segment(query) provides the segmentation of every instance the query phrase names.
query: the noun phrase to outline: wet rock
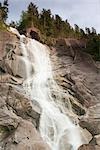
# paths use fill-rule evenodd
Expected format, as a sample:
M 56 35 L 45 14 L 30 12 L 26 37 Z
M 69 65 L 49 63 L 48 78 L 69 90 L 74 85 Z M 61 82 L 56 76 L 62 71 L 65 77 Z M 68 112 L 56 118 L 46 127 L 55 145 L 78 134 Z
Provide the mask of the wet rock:
M 81 127 L 86 128 L 90 133 L 91 131 L 92 135 L 95 135 L 100 133 L 100 122 L 98 121 L 93 120 L 95 121 L 90 120 L 92 121 L 80 121 L 80 123 L 79 123 Z
M 84 141 L 85 144 L 88 144 L 92 139 L 92 134 L 86 129 L 81 129 L 81 134 L 83 138 L 82 141 Z
M 1 46 L 0 51 L 0 67 L 1 72 L 8 74 L 9 74 L 15 77 L 19 77 L 25 79 L 26 79 L 27 74 L 26 69 L 26 60 L 23 55 L 23 51 L 21 47 L 20 40 L 17 36 L 17 35 L 7 31 L 3 32 L 3 34 L 0 30 L 0 35 L 1 33 L 2 37 L 0 37 L 0 43 L 1 41 L 0 46 Z M 27 62 L 31 68 L 30 70 L 30 74 L 33 74 L 34 71 L 32 65 L 28 62 Z M 24 42 L 23 40 L 23 42 L 27 43 L 26 37 Z
M 0 140 L 3 142 L 0 142 L 1 150 L 24 150 L 49 150 L 48 146 L 43 142 L 40 136 L 37 132 L 35 128 L 39 129 L 38 128 L 41 111 L 40 106 L 31 102 L 30 100 L 20 88 L 18 85 L 19 90 L 17 90 L 4 83 L 5 82 L 12 84 L 12 85 L 17 84 L 21 85 L 26 76 L 25 60 L 23 60 L 23 55 L 21 50 L 19 38 L 15 35 L 11 33 L 7 32 L 6 33 L 2 32 L 0 38 L 0 82 L 3 82 L 0 85 Z M 83 48 L 85 47 L 85 42 L 82 43 L 77 40 L 71 39 L 64 39 L 56 41 L 56 44 L 51 51 L 51 58 L 53 66 L 54 75 L 58 82 L 60 87 L 62 87 L 66 91 L 67 89 L 72 98 L 71 101 L 73 112 L 77 115 L 80 120 L 80 126 L 83 128 L 86 139 L 87 145 L 80 146 L 80 149 L 87 150 L 99 150 L 100 148 L 94 141 L 93 144 L 94 145 L 88 144 L 92 139 L 92 135 L 97 137 L 95 138 L 98 144 L 99 142 L 99 138 L 96 134 L 100 134 L 100 104 L 99 106 L 100 100 L 100 70 L 92 59 L 89 55 L 83 52 Z M 33 29 L 29 30 L 29 34 L 31 33 L 32 38 L 39 40 L 39 37 L 35 34 Z M 64 103 L 66 104 L 68 98 L 64 98 Z M 67 148 L 71 149 L 70 145 L 66 145 L 66 150 Z M 32 68 L 30 72 L 35 72 Z
M 95 137 L 97 145 L 99 145 L 100 147 L 100 133 L 99 135 L 95 135 Z
M 99 103 L 93 106 L 88 109 L 85 116 L 81 119 L 79 124 L 80 124 L 81 127 L 86 128 L 87 128 L 88 131 L 91 132 L 92 135 L 95 135 L 100 134 L 100 104 Z
M 25 79 L 27 77 L 26 70 L 26 62 L 24 58 L 25 57 L 14 55 L 13 56 L 13 60 L 6 60 L 7 64 L 9 64 L 9 68 L 10 67 L 12 71 L 14 76 L 18 76 Z
M 49 150 L 49 148 L 47 144 L 43 142 L 42 137 L 41 139 L 40 135 L 36 129 L 37 127 L 38 129 L 40 115 L 41 111 L 38 104 L 34 103 L 32 105 L 32 103 L 26 96 L 25 98 L 25 94 L 20 88 L 20 92 L 19 93 L 19 89 L 16 89 L 13 87 L 3 83 L 3 85 L 1 82 L 0 87 L 0 146 L 1 150 L 12 150 L 10 149 L 16 150 L 20 149 L 21 150 L 29 150 L 27 149 L 35 150 L 33 149 L 42 150 Z M 24 94 L 21 94 L 22 93 Z
M 88 145 L 84 145 L 80 146 L 81 147 L 77 150 L 96 150 L 94 145 L 86 144 Z
M 97 145 L 96 140 L 94 136 L 90 142 L 91 145 L 96 145 L 96 143 Z

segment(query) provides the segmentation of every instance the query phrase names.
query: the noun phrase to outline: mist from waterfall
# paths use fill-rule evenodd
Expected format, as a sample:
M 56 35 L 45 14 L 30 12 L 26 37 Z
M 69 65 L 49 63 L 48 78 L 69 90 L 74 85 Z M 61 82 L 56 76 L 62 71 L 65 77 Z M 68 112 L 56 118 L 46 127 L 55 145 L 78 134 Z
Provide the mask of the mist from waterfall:
M 58 86 L 56 82 L 53 77 L 52 66 L 50 60 L 49 48 L 46 46 L 33 39 L 28 38 L 24 38 L 26 37 L 20 35 L 20 42 L 24 60 L 26 65 L 26 78 L 23 84 L 24 89 L 30 97 L 33 102 L 37 102 L 41 108 L 42 112 L 41 113 L 39 129 L 40 133 L 42 137 L 48 144 L 51 149 L 52 150 L 77 150 L 79 146 L 83 144 L 80 128 L 78 125 L 77 120 L 74 116 L 73 112 L 72 112 L 70 103 L 69 101 L 71 97 L 67 91 L 66 92 Z M 67 101 L 67 106 L 66 109 L 62 100 L 63 97 L 66 97 Z

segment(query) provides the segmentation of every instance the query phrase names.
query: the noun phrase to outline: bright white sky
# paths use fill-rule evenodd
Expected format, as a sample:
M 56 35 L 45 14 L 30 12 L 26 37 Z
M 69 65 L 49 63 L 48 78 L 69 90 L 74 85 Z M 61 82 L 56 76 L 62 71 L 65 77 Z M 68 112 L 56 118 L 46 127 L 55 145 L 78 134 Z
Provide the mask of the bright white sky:
M 10 3 L 9 10 L 10 8 L 9 17 L 9 21 L 14 20 L 19 20 L 21 12 L 21 11 L 26 9 L 27 5 L 31 2 L 35 3 L 39 8 L 41 10 L 43 8 L 51 9 L 53 13 L 54 14 L 58 14 L 64 19 L 68 19 L 68 21 L 72 24 L 70 25 L 76 24 L 80 26 L 81 28 L 90 27 L 95 27 L 98 33 L 99 32 L 100 34 L 100 0 L 9 0 L 9 5 Z M 4 0 L 0 0 L 1 2 Z

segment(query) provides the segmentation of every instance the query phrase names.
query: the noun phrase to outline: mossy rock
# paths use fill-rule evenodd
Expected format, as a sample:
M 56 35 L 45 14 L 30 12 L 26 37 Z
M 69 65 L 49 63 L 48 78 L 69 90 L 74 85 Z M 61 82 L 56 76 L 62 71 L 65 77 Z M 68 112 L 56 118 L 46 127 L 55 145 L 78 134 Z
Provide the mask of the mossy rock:
M 9 131 L 7 127 L 1 126 L 0 127 L 0 141 L 2 141 L 9 133 Z
M 0 21 L 0 30 L 3 31 L 7 31 L 8 26 L 4 23 Z

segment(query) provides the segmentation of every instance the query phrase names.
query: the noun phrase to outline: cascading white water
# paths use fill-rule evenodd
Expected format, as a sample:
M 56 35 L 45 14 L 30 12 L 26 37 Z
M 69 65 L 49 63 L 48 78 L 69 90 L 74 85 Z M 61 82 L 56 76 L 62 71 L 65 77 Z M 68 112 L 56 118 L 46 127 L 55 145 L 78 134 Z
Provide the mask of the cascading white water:
M 25 61 L 26 65 L 26 69 L 27 79 L 23 82 L 23 87 L 25 90 L 30 96 L 34 104 L 34 101 L 38 102 L 42 110 L 40 121 L 40 125 L 39 129 L 40 133 L 43 138 L 48 144 L 50 146 L 51 150 L 77 150 L 80 145 L 82 145 L 82 139 L 81 139 L 79 126 L 74 124 L 74 122 L 71 118 L 71 112 L 72 111 L 67 108 L 66 107 L 66 111 L 64 105 L 62 101 L 62 96 L 64 95 L 68 100 L 69 101 L 70 96 L 67 91 L 66 93 L 61 89 L 59 87 L 55 81 L 54 82 L 53 76 L 52 69 L 49 56 L 49 52 L 48 48 L 44 45 L 34 40 L 27 38 L 27 42 L 26 44 L 23 42 L 25 37 L 21 36 L 20 35 L 21 48 L 22 48 Z M 32 66 L 34 70 L 34 74 L 31 73 L 31 68 Z M 53 94 L 54 95 L 56 96 L 54 98 Z

